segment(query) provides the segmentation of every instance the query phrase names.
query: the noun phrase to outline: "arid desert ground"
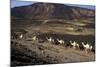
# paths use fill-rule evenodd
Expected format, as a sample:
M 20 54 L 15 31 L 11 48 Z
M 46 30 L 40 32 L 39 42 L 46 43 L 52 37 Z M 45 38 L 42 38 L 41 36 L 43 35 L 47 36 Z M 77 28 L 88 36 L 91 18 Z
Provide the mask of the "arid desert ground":
M 37 14 L 33 16 L 30 17 L 34 18 L 35 16 L 35 19 L 26 19 L 21 17 L 21 19 L 19 16 L 23 16 L 21 15 L 17 16 L 17 10 L 20 11 L 20 7 L 19 8 L 15 8 L 15 11 L 16 15 L 13 15 L 13 11 L 12 10 L 11 21 L 11 66 L 16 66 L 33 65 L 50 64 L 67 63 L 80 62 L 84 62 L 95 61 L 95 23 L 94 16 L 91 16 L 92 12 L 91 13 L 88 17 L 89 19 L 83 17 L 82 19 L 77 18 L 73 20 L 74 19 L 66 20 L 65 18 L 63 19 L 53 18 L 55 19 L 41 19 L 41 18 L 36 20 L 36 17 L 40 16 L 40 17 L 44 18 L 49 16 L 42 15 L 37 12 L 40 10 L 46 10 L 48 11 L 52 6 L 52 9 L 54 5 L 48 5 L 45 4 L 40 7 L 42 8 L 38 8 L 37 6 L 37 11 L 35 12 L 36 11 L 32 12 Z M 77 10 L 75 10 L 72 8 L 75 14 L 76 16 L 77 14 Z M 87 18 L 87 14 L 85 11 L 81 12 L 86 15 Z M 35 8 L 33 10 L 36 8 L 33 6 L 29 7 L 31 8 Z M 26 15 L 24 16 L 26 17 L 31 14 Z M 22 8 L 25 10 L 25 7 L 21 7 Z M 62 10 L 61 12 L 62 12 L 66 13 Z M 49 13 L 52 14 L 49 11 L 47 14 Z M 84 44 L 88 46 L 86 46 L 82 45 Z M 48 8 L 48 10 L 46 9 L 44 8 Z M 48 7 L 46 6 L 50 6 L 51 7 Z M 66 7 L 69 8 L 67 5 Z M 27 11 L 29 8 L 28 6 Z M 56 7 L 58 6 L 56 5 L 55 5 Z M 11 9 L 14 10 L 14 8 Z M 79 10 L 81 9 L 80 7 Z M 38 5 L 37 3 L 36 5 Z M 65 10 L 65 6 L 64 9 Z M 85 10 L 84 8 L 83 10 Z M 59 16 L 61 16 L 60 14 Z M 70 14 L 70 11 L 69 12 Z M 81 16 L 81 13 L 80 14 Z

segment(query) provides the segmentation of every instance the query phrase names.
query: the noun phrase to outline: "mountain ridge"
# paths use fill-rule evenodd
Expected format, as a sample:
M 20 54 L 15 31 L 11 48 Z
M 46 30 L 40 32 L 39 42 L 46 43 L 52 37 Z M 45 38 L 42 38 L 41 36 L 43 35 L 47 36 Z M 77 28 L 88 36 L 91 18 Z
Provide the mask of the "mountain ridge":
M 13 17 L 27 19 L 43 20 L 52 19 L 58 19 L 67 20 L 82 19 L 93 19 L 95 16 L 95 11 L 93 10 L 82 8 L 74 6 L 70 6 L 62 4 L 50 3 L 34 3 L 34 4 L 26 6 L 17 7 L 13 8 L 11 8 L 11 16 Z

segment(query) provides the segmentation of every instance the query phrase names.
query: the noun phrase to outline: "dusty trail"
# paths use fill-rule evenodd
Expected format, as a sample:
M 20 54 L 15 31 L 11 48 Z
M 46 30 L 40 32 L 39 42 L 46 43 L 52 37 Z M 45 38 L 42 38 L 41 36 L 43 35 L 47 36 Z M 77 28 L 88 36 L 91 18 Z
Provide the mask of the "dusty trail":
M 58 63 L 64 63 L 68 62 L 66 63 L 72 62 L 70 63 L 74 62 L 78 62 L 89 61 L 94 61 L 95 60 L 95 56 L 94 53 L 92 53 L 86 54 L 85 51 L 82 51 L 67 47 L 68 48 L 64 47 L 65 46 L 51 44 L 47 42 L 41 43 L 34 42 L 32 41 L 20 40 L 18 41 L 14 40 L 12 41 L 17 42 L 21 44 L 18 44 L 15 46 L 19 48 L 15 49 L 19 51 L 19 53 L 22 52 L 20 53 L 25 53 L 25 56 L 27 56 L 27 55 L 31 57 L 32 57 L 31 60 L 31 63 L 29 62 L 27 62 L 28 64 L 33 64 L 34 65 L 43 63 L 41 64 L 45 63 L 48 64 L 55 63 L 53 64 Z M 33 62 L 34 58 L 38 58 L 35 60 L 41 61 L 39 62 L 35 62 L 37 61 Z M 22 61 L 21 63 L 23 65 L 24 65 Z M 18 62 L 20 62 L 19 60 Z M 33 58 L 33 61 L 32 59 Z

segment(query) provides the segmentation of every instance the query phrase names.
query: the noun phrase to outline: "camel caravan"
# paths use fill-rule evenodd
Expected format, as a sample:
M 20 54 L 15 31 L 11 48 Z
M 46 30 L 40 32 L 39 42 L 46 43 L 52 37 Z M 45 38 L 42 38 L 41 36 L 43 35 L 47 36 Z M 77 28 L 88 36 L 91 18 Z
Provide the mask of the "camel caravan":
M 74 40 L 67 40 L 67 41 L 62 38 L 63 39 L 59 38 L 58 39 L 55 35 L 55 38 L 51 36 L 45 35 L 46 36 L 41 36 L 34 34 L 36 35 L 31 36 L 30 42 L 31 41 L 39 43 L 42 43 L 47 42 L 51 45 L 58 45 L 66 47 L 68 47 L 78 50 L 83 50 L 87 53 L 93 52 L 94 54 L 95 52 L 95 47 L 89 43 L 84 41 L 85 42 L 81 41 L 83 42 L 78 42 Z M 24 38 L 25 38 L 25 36 L 27 32 L 26 31 L 20 32 L 17 31 L 16 33 L 12 31 L 11 34 L 11 38 L 14 39 L 20 39 L 20 40 Z M 59 37 L 60 37 L 60 36 L 59 35 Z

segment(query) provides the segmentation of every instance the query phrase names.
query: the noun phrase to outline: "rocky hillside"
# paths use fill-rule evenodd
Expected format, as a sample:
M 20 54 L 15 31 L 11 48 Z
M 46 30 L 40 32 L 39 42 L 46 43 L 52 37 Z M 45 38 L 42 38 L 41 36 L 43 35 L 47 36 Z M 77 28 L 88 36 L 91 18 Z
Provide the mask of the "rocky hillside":
M 34 3 L 34 4 L 26 6 L 16 7 L 11 9 L 11 13 L 12 19 L 17 19 L 15 18 L 24 19 L 34 19 L 38 20 L 36 19 L 41 20 L 56 19 L 60 19 L 63 20 L 61 19 L 67 20 L 82 19 L 94 19 L 95 15 L 95 11 L 93 10 L 91 10 L 83 8 L 72 6 L 70 6 L 62 4 L 47 3 Z

